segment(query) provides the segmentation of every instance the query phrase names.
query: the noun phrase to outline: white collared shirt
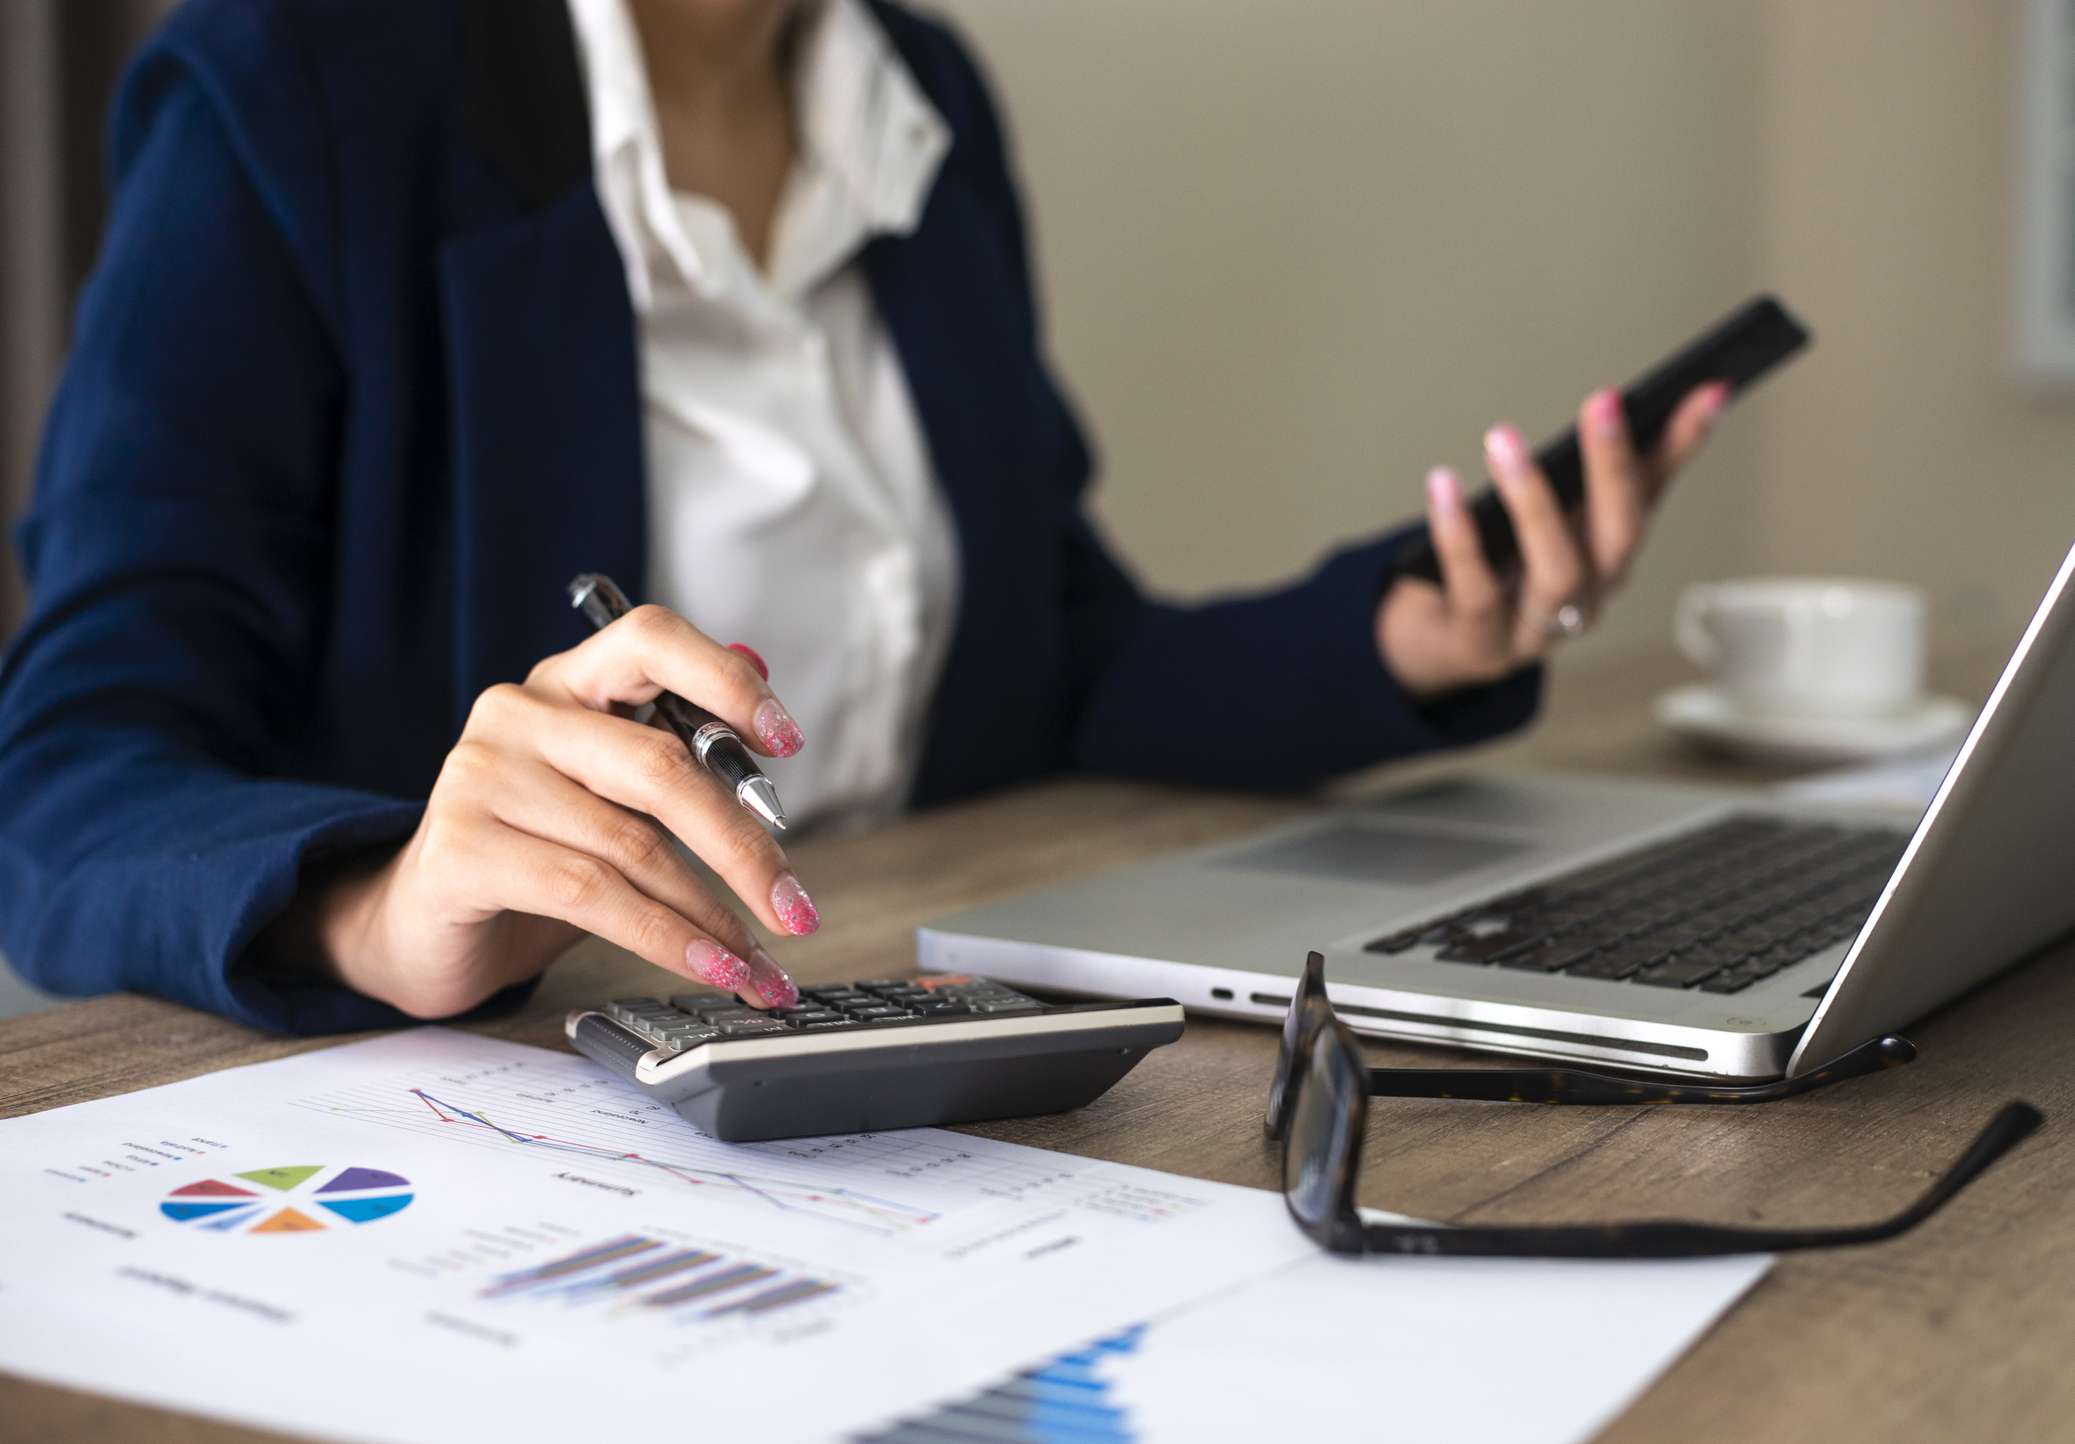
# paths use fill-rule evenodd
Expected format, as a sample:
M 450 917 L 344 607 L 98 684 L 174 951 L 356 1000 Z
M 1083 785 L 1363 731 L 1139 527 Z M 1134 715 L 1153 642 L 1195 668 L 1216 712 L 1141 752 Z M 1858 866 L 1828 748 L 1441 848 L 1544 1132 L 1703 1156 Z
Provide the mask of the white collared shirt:
M 899 360 L 856 258 L 874 234 L 912 231 L 949 143 L 949 132 L 860 0 L 819 0 L 803 11 L 794 62 L 797 156 L 775 213 L 768 275 L 743 248 L 727 210 L 709 199 L 670 190 L 639 35 L 623 0 L 568 0 L 589 93 L 597 193 L 624 262 L 637 323 L 647 465 L 648 599 L 672 607 L 713 638 L 755 647 L 807 740 L 800 755 L 765 764 L 794 819 L 869 820 L 896 811 L 906 799 L 957 608 L 958 562 L 955 536 Z

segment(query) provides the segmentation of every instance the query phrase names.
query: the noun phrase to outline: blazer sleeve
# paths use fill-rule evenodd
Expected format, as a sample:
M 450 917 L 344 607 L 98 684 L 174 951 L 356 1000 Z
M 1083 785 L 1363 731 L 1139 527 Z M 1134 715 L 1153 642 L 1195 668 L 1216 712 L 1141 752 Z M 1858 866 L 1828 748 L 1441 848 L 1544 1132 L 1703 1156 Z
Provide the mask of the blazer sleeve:
M 1071 741 L 1075 762 L 1090 770 L 1150 779 L 1238 788 L 1311 786 L 1382 761 L 1492 739 L 1526 724 L 1539 704 L 1541 669 L 1530 666 L 1492 685 L 1467 688 L 1427 703 L 1408 696 L 1380 661 L 1373 616 L 1385 589 L 1388 561 L 1403 533 L 1394 533 L 1335 552 L 1302 579 L 1279 589 L 1182 606 L 1147 598 L 1117 563 L 1086 516 L 1067 527 L 1062 564 L 1071 649 L 1086 667 Z M 1263 768 L 1264 751 L 1274 754 L 1273 768 Z
M 135 988 L 272 1028 L 320 1032 L 400 1021 L 395 1011 L 334 985 L 264 975 L 242 961 L 255 934 L 293 897 L 301 867 L 329 853 L 408 836 L 421 810 L 416 802 L 284 779 L 279 753 L 321 642 L 331 555 L 330 513 L 342 376 L 316 298 L 322 283 L 288 221 L 311 214 L 255 181 L 254 147 L 294 142 L 294 136 L 242 134 L 221 102 L 220 81 L 181 62 L 162 36 L 130 72 L 111 130 L 115 204 L 97 269 L 81 300 L 71 353 L 47 424 L 32 509 L 19 534 L 34 608 L 0 668 L 0 946 L 31 981 L 64 994 Z
M 1279 589 L 1185 605 L 1149 598 L 1107 546 L 1083 503 L 1094 465 L 1080 427 L 1043 361 L 1042 330 L 1021 207 L 1002 131 L 984 80 L 969 53 L 946 31 L 936 30 L 936 57 L 961 100 L 961 141 L 970 133 L 976 175 L 1024 296 L 1022 328 L 1032 347 L 1047 407 L 1064 439 L 1062 484 L 1072 493 L 1056 543 L 1067 656 L 1073 659 L 1069 761 L 1096 772 L 1224 787 L 1303 787 L 1392 758 L 1484 741 L 1529 722 L 1540 700 L 1541 670 L 1530 666 L 1500 681 L 1424 703 L 1406 694 L 1382 663 L 1374 638 L 1374 616 L 1388 581 L 1388 560 L 1405 533 L 1399 529 L 1335 552 L 1299 581 Z M 1264 744 L 1278 754 L 1273 772 L 1260 768 Z

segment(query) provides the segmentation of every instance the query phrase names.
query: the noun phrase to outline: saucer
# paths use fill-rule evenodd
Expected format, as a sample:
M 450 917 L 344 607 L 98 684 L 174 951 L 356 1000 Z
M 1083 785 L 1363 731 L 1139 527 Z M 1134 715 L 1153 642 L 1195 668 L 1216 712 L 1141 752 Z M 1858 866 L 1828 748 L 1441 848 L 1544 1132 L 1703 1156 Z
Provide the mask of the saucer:
M 1655 701 L 1655 716 L 1666 728 L 1688 739 L 1765 760 L 1806 764 L 1864 761 L 1894 757 L 1953 744 L 1975 717 L 1975 710 L 1951 697 L 1927 695 L 1900 713 L 1862 717 L 1828 717 L 1761 715 L 1743 711 L 1715 684 L 1694 683 L 1664 693 Z

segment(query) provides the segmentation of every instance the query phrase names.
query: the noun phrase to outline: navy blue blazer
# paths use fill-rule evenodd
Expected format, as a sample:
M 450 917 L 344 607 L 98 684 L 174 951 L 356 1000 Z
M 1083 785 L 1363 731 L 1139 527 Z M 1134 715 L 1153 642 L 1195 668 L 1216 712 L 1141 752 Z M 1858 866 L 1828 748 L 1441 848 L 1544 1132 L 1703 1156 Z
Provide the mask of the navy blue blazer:
M 390 1009 L 320 982 L 273 976 L 243 959 L 256 932 L 283 909 L 311 861 L 404 838 L 476 695 L 581 636 L 561 587 L 577 571 L 604 570 L 640 592 L 645 552 L 636 334 L 621 263 L 592 187 L 582 88 L 561 0 L 189 0 L 134 61 L 112 115 L 113 211 L 49 420 L 32 508 L 19 533 L 34 606 L 0 673 L 0 950 L 33 982 L 64 993 L 138 988 L 274 1028 L 329 1031 L 397 1021 Z M 885 5 L 877 15 L 955 136 L 917 230 L 871 243 L 862 261 L 905 370 L 962 548 L 963 598 L 920 764 L 916 803 L 934 804 L 1072 769 L 1214 786 L 1251 784 L 1249 739 L 1229 726 L 1236 705 L 1287 726 L 1297 784 L 1519 726 L 1536 704 L 1533 672 L 1422 708 L 1380 666 L 1372 633 L 1390 537 L 1343 550 L 1287 589 L 1190 606 L 1148 599 L 1108 551 L 1082 508 L 1092 457 L 1045 363 L 1020 210 L 995 113 L 971 58 L 942 26 Z

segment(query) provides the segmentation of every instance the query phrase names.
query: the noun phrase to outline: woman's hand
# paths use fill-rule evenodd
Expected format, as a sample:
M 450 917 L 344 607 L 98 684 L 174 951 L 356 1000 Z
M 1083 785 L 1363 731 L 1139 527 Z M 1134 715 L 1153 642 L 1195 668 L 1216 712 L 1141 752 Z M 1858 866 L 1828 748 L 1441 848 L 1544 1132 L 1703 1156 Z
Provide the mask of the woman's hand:
M 1416 577 L 1399 578 L 1377 608 L 1376 637 L 1384 663 L 1407 691 L 1421 699 L 1498 679 L 1543 655 L 1555 640 L 1583 630 L 1621 581 L 1642 539 L 1650 511 L 1673 473 L 1697 450 L 1728 397 L 1728 387 L 1718 383 L 1698 388 L 1684 399 L 1653 453 L 1640 457 L 1631 445 L 1616 389 L 1598 390 L 1581 405 L 1577 428 L 1587 472 L 1583 515 L 1569 518 L 1513 427 L 1497 425 L 1484 438 L 1488 463 L 1517 538 L 1523 565 L 1518 580 L 1504 580 L 1487 563 L 1457 475 L 1443 467 L 1427 476 L 1428 519 L 1444 583 L 1438 587 Z
M 387 861 L 309 884 L 294 935 L 314 942 L 342 982 L 417 1017 L 444 1017 L 478 1004 L 508 985 L 537 974 L 584 932 L 595 933 L 677 976 L 734 991 L 750 1004 L 781 1007 L 797 1003 L 798 991 L 738 913 L 702 885 L 671 840 L 680 839 L 715 871 L 754 916 L 779 933 L 807 934 L 819 927 L 819 915 L 776 842 L 670 732 L 618 715 L 667 689 L 707 708 L 767 756 L 790 756 L 803 739 L 750 654 L 719 645 L 667 609 L 646 605 L 534 669 L 523 685 L 502 684 L 482 693 L 436 781 L 418 829 Z

